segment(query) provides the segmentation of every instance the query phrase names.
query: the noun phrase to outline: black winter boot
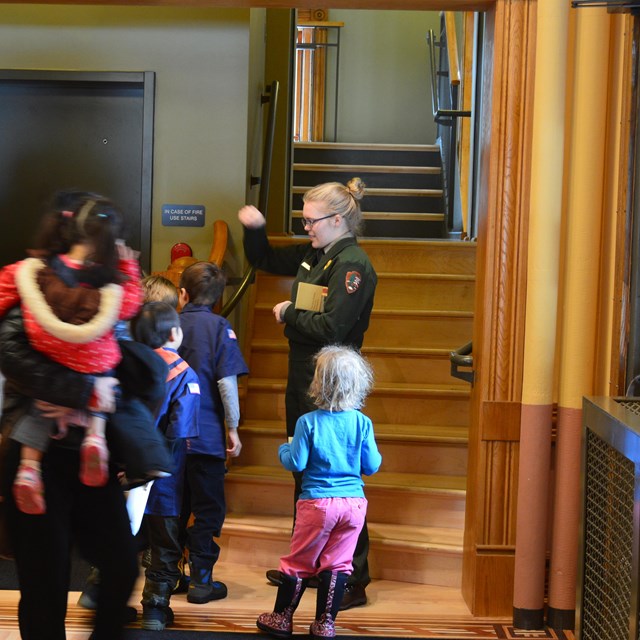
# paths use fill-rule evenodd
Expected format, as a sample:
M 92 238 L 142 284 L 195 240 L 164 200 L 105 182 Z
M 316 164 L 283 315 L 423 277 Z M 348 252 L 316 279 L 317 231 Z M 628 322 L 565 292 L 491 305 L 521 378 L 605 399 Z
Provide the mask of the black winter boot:
M 141 602 L 143 606 L 143 614 L 141 623 L 141 627 L 146 630 L 161 631 L 167 626 L 170 626 L 174 620 L 173 612 L 169 606 L 169 603 L 172 591 L 172 586 L 167 583 L 154 582 L 147 579 L 144 585 Z
M 100 585 L 100 573 L 97 567 L 92 566 L 80 596 L 79 597 L 77 604 L 85 609 L 94 610 L 97 608 L 97 602 Z
M 190 572 L 190 581 L 187 596 L 187 601 L 196 604 L 203 604 L 213 600 L 224 599 L 227 595 L 227 588 L 225 584 L 221 582 L 212 580 L 212 568 L 201 566 L 193 562 L 189 562 Z
M 262 630 L 277 638 L 290 638 L 292 635 L 293 621 L 292 623 L 293 615 L 307 586 L 307 580 L 288 575 L 281 573 L 282 582 L 279 586 L 273 613 L 264 613 L 259 616 L 256 622 L 257 627 Z
M 310 636 L 315 639 L 334 638 L 336 634 L 335 629 L 335 620 L 340 608 L 348 575 L 337 571 L 324 571 L 318 574 L 319 582 L 317 595 L 316 612 L 315 619 L 310 626 Z

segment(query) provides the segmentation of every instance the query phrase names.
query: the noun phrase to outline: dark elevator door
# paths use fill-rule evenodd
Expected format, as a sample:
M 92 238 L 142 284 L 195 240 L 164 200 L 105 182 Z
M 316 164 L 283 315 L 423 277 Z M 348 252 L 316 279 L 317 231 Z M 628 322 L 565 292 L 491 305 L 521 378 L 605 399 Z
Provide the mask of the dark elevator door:
M 125 239 L 130 246 L 141 251 L 141 266 L 148 272 L 150 261 L 154 77 L 153 72 L 67 72 L 0 70 L 0 190 L 0 266 L 21 259 L 32 238 L 39 218 L 48 199 L 58 189 L 75 188 L 100 193 L 109 197 L 124 211 L 126 223 Z

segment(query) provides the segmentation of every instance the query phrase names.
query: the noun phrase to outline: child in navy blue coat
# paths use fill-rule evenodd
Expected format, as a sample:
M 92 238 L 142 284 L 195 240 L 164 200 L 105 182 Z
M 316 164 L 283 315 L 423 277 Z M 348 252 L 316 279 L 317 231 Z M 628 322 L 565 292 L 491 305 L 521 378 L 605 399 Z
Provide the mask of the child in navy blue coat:
M 172 454 L 174 471 L 171 476 L 154 481 L 150 489 L 145 511 L 146 532 L 150 551 L 150 563 L 145 572 L 145 582 L 142 596 L 143 616 L 141 625 L 143 629 L 162 630 L 173 622 L 173 613 L 169 605 L 171 595 L 182 576 L 180 565 L 183 551 L 181 518 L 187 450 L 187 438 L 196 438 L 199 432 L 198 423 L 200 404 L 200 387 L 197 374 L 178 354 L 183 335 L 177 310 L 165 302 L 147 302 L 131 324 L 131 331 L 135 340 L 152 347 L 168 366 L 169 370 L 166 382 L 166 394 L 157 419 L 157 427 L 163 434 Z
M 185 269 L 180 279 L 181 325 L 184 334 L 179 353 L 197 373 L 200 381 L 201 395 L 198 438 L 188 438 L 186 470 L 193 522 L 187 529 L 187 546 L 189 553 L 190 582 L 187 600 L 192 603 L 201 604 L 226 597 L 227 589 L 224 583 L 212 580 L 212 571 L 221 549 L 213 539 L 220 536 L 226 513 L 224 486 L 227 456 L 234 457 L 239 455 L 241 448 L 238 427 L 240 417 L 237 378 L 248 373 L 235 333 L 226 319 L 213 312 L 212 308 L 222 296 L 226 282 L 224 274 L 218 266 L 209 262 L 198 262 Z

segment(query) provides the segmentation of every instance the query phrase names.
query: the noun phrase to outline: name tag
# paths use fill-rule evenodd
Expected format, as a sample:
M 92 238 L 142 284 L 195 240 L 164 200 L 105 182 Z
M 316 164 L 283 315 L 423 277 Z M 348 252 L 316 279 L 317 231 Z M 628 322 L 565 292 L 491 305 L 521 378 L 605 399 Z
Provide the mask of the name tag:
M 309 271 L 311 270 L 311 267 L 306 261 L 301 264 L 302 267 Z

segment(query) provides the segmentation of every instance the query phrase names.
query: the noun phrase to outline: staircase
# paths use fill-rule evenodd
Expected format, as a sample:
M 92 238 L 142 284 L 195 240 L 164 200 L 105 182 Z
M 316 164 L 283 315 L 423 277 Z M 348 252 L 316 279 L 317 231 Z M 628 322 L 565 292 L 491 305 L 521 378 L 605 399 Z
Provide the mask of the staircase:
M 336 181 L 345 184 L 354 176 L 359 176 L 367 186 L 362 204 L 365 220 L 365 237 L 396 238 L 442 238 L 446 236 L 441 165 L 439 147 L 434 145 L 349 144 L 345 143 L 306 142 L 294 144 L 291 232 L 295 234 L 305 234 L 301 224 L 302 210 L 302 194 L 311 187 L 326 182 Z
M 474 242 L 372 240 L 360 241 L 375 266 L 379 279 L 370 326 L 365 336 L 363 351 L 374 367 L 376 383 L 363 411 L 372 418 L 383 461 L 380 472 L 365 480 L 369 503 L 370 567 L 372 578 L 446 586 L 460 586 L 467 455 L 469 385 L 450 377 L 449 352 L 471 339 L 474 292 L 475 246 Z M 228 511 L 221 542 L 224 559 L 270 568 L 277 567 L 279 556 L 287 552 L 292 523 L 293 480 L 278 462 L 277 447 L 285 440 L 285 392 L 288 348 L 280 326 L 274 322 L 271 311 L 274 302 L 289 298 L 291 279 L 259 273 L 252 289 L 245 352 L 250 369 L 243 400 L 242 455 L 234 461 L 226 480 Z M 297 240 L 281 237 L 271 242 L 289 243 Z

